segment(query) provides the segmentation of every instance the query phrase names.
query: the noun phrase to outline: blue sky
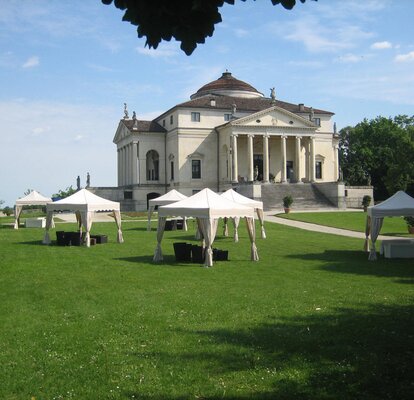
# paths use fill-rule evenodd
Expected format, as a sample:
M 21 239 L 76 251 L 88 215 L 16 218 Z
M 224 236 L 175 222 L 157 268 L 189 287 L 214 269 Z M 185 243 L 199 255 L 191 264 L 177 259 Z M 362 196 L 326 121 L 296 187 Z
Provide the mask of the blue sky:
M 91 186 L 116 186 L 116 148 L 112 141 L 119 120 L 123 115 L 123 103 L 141 119 L 152 119 L 176 104 L 185 101 L 202 85 L 218 78 L 227 68 L 236 78 L 246 81 L 269 97 L 270 87 L 275 87 L 277 99 L 333 111 L 338 129 L 381 115 L 414 114 L 414 0 L 320 0 L 297 4 L 292 12 L 265 0 L 237 2 L 235 6 L 226 5 L 221 10 L 223 22 L 216 26 L 215 33 L 189 57 L 182 53 L 177 42 L 163 43 L 156 51 L 145 48 L 145 39 L 138 39 L 135 27 L 121 20 L 123 13 L 112 5 L 107 7 L 98 0 L 47 0 L 0 0 L 0 167 L 1 175 L 0 200 L 11 206 L 28 188 L 35 189 L 48 196 L 71 185 L 76 188 L 76 176 L 81 175 L 81 185 L 85 185 L 86 173 L 91 172 Z

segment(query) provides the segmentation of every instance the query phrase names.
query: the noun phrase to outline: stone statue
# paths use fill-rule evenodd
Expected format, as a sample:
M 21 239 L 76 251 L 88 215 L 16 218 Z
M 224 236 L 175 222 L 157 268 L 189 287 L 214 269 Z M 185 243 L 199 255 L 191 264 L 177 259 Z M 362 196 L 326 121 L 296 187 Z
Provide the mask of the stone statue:
M 86 181 L 86 187 L 89 188 L 90 186 L 90 175 L 88 171 Z
M 136 117 L 136 112 L 134 111 L 133 110 L 132 119 L 134 120 L 138 119 Z
M 80 176 L 77 176 L 77 181 L 76 179 L 77 185 L 77 190 L 80 190 Z
M 232 114 L 235 114 L 237 110 L 237 108 L 236 104 L 232 104 Z
M 254 175 L 254 181 L 257 181 L 259 173 L 259 170 L 257 165 L 255 166 Z
M 270 89 L 270 96 L 272 100 L 275 100 L 276 98 L 275 87 L 271 88 Z
M 128 111 L 127 108 L 127 103 L 124 103 L 124 119 L 128 119 L 129 117 Z
M 314 117 L 314 112 L 313 107 L 310 107 L 310 120 L 313 121 Z

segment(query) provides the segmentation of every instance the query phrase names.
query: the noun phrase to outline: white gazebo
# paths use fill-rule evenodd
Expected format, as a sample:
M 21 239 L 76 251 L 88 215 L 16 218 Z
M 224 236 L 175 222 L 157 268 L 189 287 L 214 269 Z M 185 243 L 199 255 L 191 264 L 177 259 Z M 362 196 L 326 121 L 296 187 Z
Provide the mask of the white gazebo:
M 168 216 L 179 215 L 185 217 L 196 217 L 199 229 L 203 237 L 204 245 L 206 249 L 204 266 L 209 267 L 213 265 L 213 254 L 212 247 L 215 237 L 219 218 L 229 217 L 233 218 L 238 217 L 245 217 L 251 243 L 251 260 L 256 261 L 259 259 L 255 242 L 254 209 L 234 202 L 225 198 L 206 188 L 188 198 L 172 204 L 160 207 L 158 211 L 157 245 L 153 260 L 156 262 L 163 260 L 161 245 L 167 215 Z
M 17 199 L 15 205 L 15 217 L 14 230 L 19 228 L 20 217 L 23 207 L 24 206 L 39 205 L 43 206 L 48 204 L 52 202 L 52 199 L 42 195 L 34 190 L 24 197 Z M 53 219 L 52 221 L 51 223 L 53 223 Z
M 161 196 L 154 199 L 149 200 L 148 217 L 147 230 L 150 231 L 151 229 L 151 217 L 154 210 L 156 206 L 163 206 L 171 204 L 184 199 L 189 198 L 173 188 L 172 190 Z M 184 230 L 187 230 L 186 221 L 184 217 L 184 227 L 183 225 Z
M 367 214 L 365 235 L 366 235 L 364 250 L 369 251 L 369 236 L 371 239 L 371 249 L 369 255 L 369 260 L 376 260 L 377 258 L 375 244 L 382 226 L 383 218 L 387 216 L 391 217 L 394 216 L 414 216 L 414 199 L 403 191 L 399 191 L 380 204 L 374 206 L 368 207 Z
M 228 189 L 228 190 L 220 195 L 225 198 L 226 198 L 235 202 L 246 206 L 251 207 L 256 211 L 261 227 L 261 236 L 264 240 L 266 237 L 266 235 L 264 227 L 263 202 L 261 201 L 254 200 L 240 194 L 232 189 Z M 238 230 L 239 220 L 238 218 L 234 218 L 234 240 L 238 242 Z M 224 235 L 228 237 L 228 230 L 227 221 L 225 221 L 224 230 Z
M 51 242 L 49 235 L 49 231 L 54 212 L 67 210 L 74 211 L 79 225 L 79 229 L 81 230 L 83 225 L 86 232 L 86 246 L 90 247 L 90 230 L 92 225 L 93 215 L 97 212 L 113 212 L 113 215 L 118 228 L 117 242 L 122 243 L 123 241 L 121 226 L 120 203 L 111 201 L 98 196 L 94 194 L 86 189 L 81 189 L 72 195 L 59 201 L 47 204 L 47 209 L 46 230 L 43 242 L 45 244 L 50 244 Z

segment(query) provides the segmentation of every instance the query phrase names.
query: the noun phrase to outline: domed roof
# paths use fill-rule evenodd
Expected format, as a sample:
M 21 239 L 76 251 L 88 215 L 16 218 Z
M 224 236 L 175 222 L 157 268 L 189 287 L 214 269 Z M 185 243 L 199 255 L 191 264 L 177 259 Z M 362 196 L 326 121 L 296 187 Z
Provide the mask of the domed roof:
M 233 77 L 231 73 L 226 70 L 221 77 L 216 80 L 209 83 L 201 87 L 195 94 L 191 95 L 191 99 L 199 98 L 206 95 L 211 94 L 225 95 L 235 97 L 263 97 L 263 94 L 259 92 L 253 87 L 249 84 L 243 81 L 237 79 Z

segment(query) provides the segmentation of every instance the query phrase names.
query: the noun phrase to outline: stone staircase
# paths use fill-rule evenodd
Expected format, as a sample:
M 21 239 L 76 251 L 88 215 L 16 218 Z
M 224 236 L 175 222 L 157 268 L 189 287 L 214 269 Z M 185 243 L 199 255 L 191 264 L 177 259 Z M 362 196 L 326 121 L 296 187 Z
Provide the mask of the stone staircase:
M 293 199 L 292 209 L 334 209 L 337 207 L 332 203 L 310 183 L 304 183 L 302 184 L 265 184 L 261 186 L 261 194 L 265 212 L 266 210 L 283 210 L 283 203 L 282 199 L 287 195 L 291 195 Z

